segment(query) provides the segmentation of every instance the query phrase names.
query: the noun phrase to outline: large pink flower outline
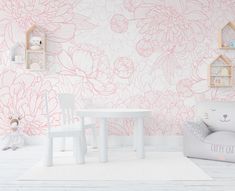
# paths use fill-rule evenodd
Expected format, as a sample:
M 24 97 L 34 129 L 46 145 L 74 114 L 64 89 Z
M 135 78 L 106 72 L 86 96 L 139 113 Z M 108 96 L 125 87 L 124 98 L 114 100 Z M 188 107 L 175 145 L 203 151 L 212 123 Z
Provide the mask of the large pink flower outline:
M 154 125 L 149 127 L 148 134 L 150 135 L 155 133 L 156 135 L 156 127 L 161 133 L 162 134 L 182 134 L 182 129 L 183 125 L 186 121 L 190 120 L 194 117 L 194 113 L 192 108 L 189 106 L 185 105 L 184 100 L 174 92 L 168 90 L 168 91 L 161 92 L 157 92 L 158 97 L 157 101 L 154 106 L 155 110 L 154 109 L 154 113 L 155 127 Z
M 115 74 L 119 77 L 125 79 L 126 79 L 130 78 L 133 74 L 135 70 L 135 67 L 133 62 L 130 58 L 126 57 L 119 57 L 115 60 L 114 65 L 114 74 Z
M 205 14 L 199 9 L 202 7 L 188 7 L 188 10 L 177 10 L 173 8 L 164 5 L 154 4 L 146 4 L 142 3 L 135 10 L 134 15 L 134 19 L 137 19 L 137 28 L 139 29 L 139 33 L 142 35 L 142 39 L 149 40 L 153 43 L 155 49 L 161 49 L 167 51 L 169 51 L 173 49 L 177 52 L 189 52 L 193 50 L 197 43 L 203 40 L 203 31 L 205 28 L 205 23 L 204 23 L 207 18 Z
M 142 1 L 143 0 L 123 0 L 123 4 L 126 9 L 131 12 L 135 12 L 134 11 L 139 5 Z
M 176 93 L 171 91 L 165 91 L 161 92 L 159 91 L 155 92 L 151 91 L 147 91 L 143 95 L 133 96 L 126 100 L 120 103 L 118 103 L 117 107 L 136 108 L 148 109 L 152 110 L 152 116 L 145 121 L 145 135 L 172 134 L 182 134 L 182 127 L 185 121 L 192 119 L 194 115 L 193 109 L 189 106 L 186 106 L 183 99 Z M 131 128 L 132 130 L 134 123 L 130 120 L 125 120 L 120 122 L 112 121 L 109 123 L 110 127 L 110 133 L 113 134 L 124 135 L 128 134 L 129 136 L 132 132 Z
M 79 45 L 73 48 L 68 51 L 64 51 L 58 56 L 58 60 L 61 68 L 60 74 L 69 76 L 73 76 L 77 78 L 76 84 L 74 84 L 77 89 L 79 95 L 83 96 L 92 95 L 101 95 L 105 96 L 110 95 L 115 93 L 116 87 L 113 81 L 112 71 L 109 65 L 107 57 L 104 52 L 97 48 L 91 45 L 83 44 L 84 45 Z
M 49 109 L 49 113 L 52 125 L 58 125 L 59 120 L 57 99 L 56 98 L 56 92 L 54 91 L 50 82 L 45 82 L 42 77 L 29 74 L 17 74 L 16 72 L 9 70 L 4 70 L 0 75 L 0 84 L 1 82 L 0 94 L 1 98 L 0 103 L 0 134 L 4 134 L 9 131 L 9 117 L 22 117 L 20 124 L 26 134 L 31 135 L 39 135 L 44 134 L 48 126 L 45 114 L 45 92 L 48 91 Z
M 233 89 L 234 88 L 211 88 L 209 85 L 208 67 L 220 53 L 218 50 L 208 49 L 203 49 L 203 51 L 200 50 L 197 52 L 199 56 L 200 55 L 196 61 L 191 65 L 191 69 L 190 76 L 184 78 L 178 81 L 177 80 L 176 88 L 177 94 L 181 97 L 185 99 L 189 98 L 193 98 L 196 102 L 199 102 L 205 100 L 215 100 L 219 101 L 230 100 L 230 101 L 235 99 L 235 93 Z M 233 60 L 234 58 L 230 56 L 230 59 Z
M 156 52 L 160 52 L 160 57 L 153 63 L 153 71 L 157 67 L 162 69 L 164 75 L 167 81 L 170 83 L 174 80 L 177 69 L 182 67 L 187 56 L 191 56 L 194 52 L 199 44 L 204 40 L 208 22 L 207 16 L 202 8 L 202 4 L 198 1 L 193 2 L 193 6 L 190 2 L 186 1 L 178 8 L 170 6 L 167 2 L 163 3 L 146 3 L 140 2 L 129 11 L 133 12 L 133 20 L 136 21 L 136 26 L 140 35 L 140 39 L 136 44 L 136 49 L 139 55 L 147 58 Z M 129 5 L 134 1 L 124 1 L 124 6 Z
M 128 29 L 128 21 L 123 15 L 117 14 L 113 16 L 110 22 L 111 26 L 111 29 L 116 32 L 119 33 L 123 33 L 127 31 Z
M 23 34 L 31 25 L 35 24 L 39 26 L 44 29 L 47 35 L 48 44 L 47 49 L 48 53 L 53 54 L 58 54 L 62 50 L 61 43 L 67 42 L 73 39 L 76 31 L 91 29 L 95 27 L 95 25 L 88 21 L 89 19 L 83 15 L 75 14 L 74 8 L 78 5 L 73 1 L 55 0 L 33 1 L 23 0 L 10 0 L 6 1 L 0 1 L 0 11 L 1 15 L 0 26 L 0 50 L 4 50 L 10 48 L 19 39 L 19 35 L 21 35 L 21 39 L 25 38 Z

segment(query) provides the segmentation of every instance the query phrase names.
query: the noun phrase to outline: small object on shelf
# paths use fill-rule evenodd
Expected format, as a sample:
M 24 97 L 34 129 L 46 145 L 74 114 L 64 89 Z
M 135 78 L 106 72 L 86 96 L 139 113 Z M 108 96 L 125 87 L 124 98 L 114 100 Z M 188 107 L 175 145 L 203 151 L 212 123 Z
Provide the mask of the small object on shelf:
M 20 55 L 16 55 L 15 58 L 15 62 L 18 63 L 22 63 L 23 61 L 23 57 Z
M 231 87 L 233 84 L 233 67 L 229 59 L 226 57 L 222 55 L 220 55 L 209 65 L 208 76 L 209 86 L 212 87 Z
M 33 71 L 41 71 L 46 70 L 46 36 L 44 32 L 38 27 L 35 25 L 34 25 L 28 29 L 26 33 L 26 48 L 25 52 L 26 62 L 26 69 L 29 69 Z
M 217 86 L 221 86 L 222 85 L 222 81 L 221 78 L 217 77 L 215 77 L 214 80 L 214 85 Z
M 24 62 L 24 50 L 23 46 L 18 43 L 16 43 L 11 49 L 10 54 L 11 58 L 9 59 L 11 59 L 11 63 L 16 64 L 23 64 Z
M 223 43 L 223 45 L 221 46 L 225 47 L 229 47 L 227 43 Z
M 33 50 L 41 50 L 42 48 L 42 41 L 41 37 L 37 36 L 32 36 L 30 39 L 30 49 Z
M 229 22 L 220 30 L 219 35 L 218 44 L 219 48 L 224 49 L 235 49 L 235 23 L 230 21 L 231 22 Z
M 220 72 L 220 75 L 223 76 L 229 76 L 229 72 L 227 68 L 222 68 Z
M 235 40 L 231 40 L 229 44 L 229 45 L 231 48 L 235 48 Z

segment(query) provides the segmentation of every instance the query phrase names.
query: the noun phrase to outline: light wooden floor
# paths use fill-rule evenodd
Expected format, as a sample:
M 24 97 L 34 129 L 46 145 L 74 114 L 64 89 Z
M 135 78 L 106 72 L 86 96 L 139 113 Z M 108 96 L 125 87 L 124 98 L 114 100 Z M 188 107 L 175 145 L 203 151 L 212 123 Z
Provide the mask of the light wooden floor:
M 21 149 L 17 151 L 0 151 L 0 191 L 11 191 L 15 190 L 20 191 L 55 191 L 53 190 L 62 191 L 78 191 L 80 190 L 85 191 L 89 191 L 93 190 L 98 191 L 133 191 L 131 190 L 140 191 L 157 191 L 155 190 L 164 191 L 235 191 L 235 164 L 231 163 L 220 162 L 203 160 L 196 159 L 192 159 L 192 161 L 202 168 L 205 172 L 214 179 L 211 181 L 63 181 L 65 182 L 57 181 L 15 181 L 18 176 L 41 160 L 43 152 L 42 147 L 34 146 L 30 147 Z

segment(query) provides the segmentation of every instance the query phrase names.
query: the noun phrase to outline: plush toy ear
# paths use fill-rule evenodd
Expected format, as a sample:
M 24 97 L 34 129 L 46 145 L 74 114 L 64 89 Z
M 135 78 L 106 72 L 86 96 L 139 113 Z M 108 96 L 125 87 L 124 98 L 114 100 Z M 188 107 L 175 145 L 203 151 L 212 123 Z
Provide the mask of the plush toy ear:
M 12 116 L 10 116 L 9 119 L 12 120 Z
M 22 118 L 20 115 L 18 118 L 19 122 Z

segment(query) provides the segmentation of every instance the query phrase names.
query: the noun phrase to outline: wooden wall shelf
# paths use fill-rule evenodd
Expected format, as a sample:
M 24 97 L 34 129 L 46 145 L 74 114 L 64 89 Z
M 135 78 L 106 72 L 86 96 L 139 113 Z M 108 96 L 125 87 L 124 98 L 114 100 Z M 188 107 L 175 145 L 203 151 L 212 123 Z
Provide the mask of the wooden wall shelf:
M 40 28 L 35 25 L 34 25 L 28 29 L 26 33 L 26 46 L 25 55 L 26 69 L 28 69 L 32 71 L 42 71 L 46 70 L 46 35 Z
M 209 79 L 208 79 L 210 88 L 211 87 L 232 87 L 233 85 L 233 66 L 228 58 L 222 55 L 220 55 L 209 65 L 208 74 Z
M 235 50 L 235 23 L 230 21 L 231 22 L 229 22 L 220 30 L 219 34 L 218 45 L 220 49 L 231 50 Z

